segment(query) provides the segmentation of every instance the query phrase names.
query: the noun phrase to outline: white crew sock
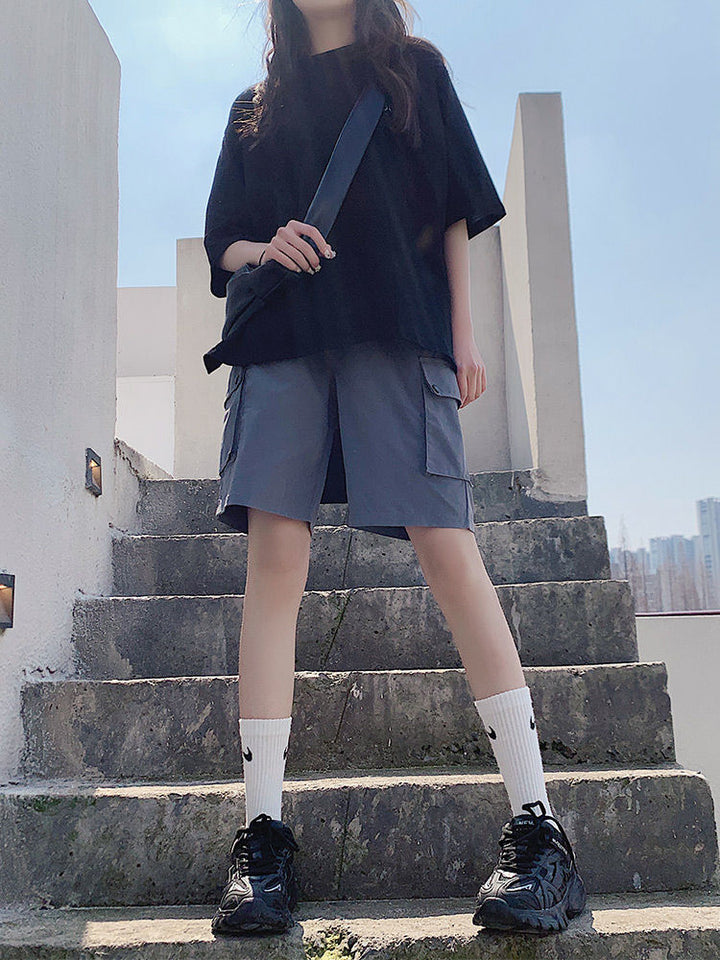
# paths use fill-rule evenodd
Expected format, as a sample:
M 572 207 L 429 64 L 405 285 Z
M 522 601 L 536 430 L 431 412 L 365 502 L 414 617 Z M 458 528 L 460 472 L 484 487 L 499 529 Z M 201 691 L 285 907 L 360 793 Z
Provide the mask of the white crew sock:
M 488 734 L 493 751 L 510 800 L 513 816 L 527 812 L 522 809 L 522 804 L 539 800 L 543 802 L 547 814 L 553 815 L 548 799 L 534 714 L 529 686 L 524 686 L 473 701 Z M 540 814 L 539 807 L 534 809 Z
M 240 718 L 239 725 L 242 752 L 246 802 L 246 827 L 260 812 L 265 812 L 275 819 L 281 819 L 282 792 L 286 757 L 292 717 L 274 719 L 252 718 Z

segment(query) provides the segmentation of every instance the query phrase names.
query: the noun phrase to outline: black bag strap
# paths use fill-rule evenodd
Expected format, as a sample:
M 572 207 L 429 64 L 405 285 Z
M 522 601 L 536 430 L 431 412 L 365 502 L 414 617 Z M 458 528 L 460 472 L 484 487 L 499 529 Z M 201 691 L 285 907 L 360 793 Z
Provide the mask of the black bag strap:
M 325 237 L 334 224 L 336 217 L 376 126 L 384 110 L 389 110 L 385 96 L 374 82 L 370 82 L 361 92 L 351 110 L 338 137 L 314 196 L 303 221 L 313 224 Z M 318 252 L 315 244 L 309 237 L 304 236 Z

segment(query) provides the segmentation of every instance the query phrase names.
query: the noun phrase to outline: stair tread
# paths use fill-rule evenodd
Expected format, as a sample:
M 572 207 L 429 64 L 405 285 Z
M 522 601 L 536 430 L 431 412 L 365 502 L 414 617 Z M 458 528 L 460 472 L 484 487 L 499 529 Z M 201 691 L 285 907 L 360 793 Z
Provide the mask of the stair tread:
M 579 516 L 561 517 L 556 516 L 515 518 L 500 520 L 476 520 L 478 526 L 488 527 L 492 526 L 539 525 L 545 526 L 556 523 L 565 523 L 569 525 L 579 524 L 584 526 L 596 522 L 605 520 L 602 515 L 583 515 Z M 234 538 L 247 535 L 239 531 L 231 531 L 226 532 L 214 531 L 166 534 L 121 532 L 117 539 L 125 539 L 168 540 Z M 317 523 L 313 529 L 318 532 L 333 529 L 347 529 L 347 524 L 337 523 Z
M 242 592 L 211 594 L 117 594 L 84 594 L 79 603 L 86 604 L 95 601 L 106 601 L 111 600 L 127 602 L 134 602 L 145 600 L 159 601 L 177 599 L 190 599 L 209 600 L 221 597 L 244 597 Z M 322 595 L 359 593 L 363 592 L 420 591 L 430 591 L 430 587 L 425 584 L 401 584 L 397 585 L 338 587 L 323 589 L 306 589 L 304 595 L 315 594 Z M 594 585 L 603 584 L 624 584 L 628 581 L 609 578 L 602 579 L 542 580 L 503 583 L 494 585 L 500 589 L 513 588 L 523 589 L 544 585 L 555 587 L 581 587 L 586 584 Z
M 137 956 L 168 958 L 167 948 L 195 945 L 193 956 L 253 957 L 305 957 L 303 943 L 338 944 L 349 937 L 359 939 L 352 955 L 360 956 L 362 947 L 388 950 L 402 946 L 402 957 L 425 956 L 427 947 L 461 950 L 482 940 L 482 958 L 507 957 L 507 937 L 519 938 L 530 948 L 523 956 L 547 956 L 545 938 L 491 932 L 472 924 L 474 897 L 438 899 L 416 899 L 300 901 L 293 913 L 297 924 L 285 934 L 220 941 L 211 934 L 209 920 L 215 910 L 213 905 L 145 906 L 55 909 L 19 908 L 0 910 L 0 948 L 41 947 L 79 951 L 74 956 L 96 956 L 99 949 L 141 948 Z M 613 957 L 613 938 L 649 935 L 656 949 L 672 933 L 689 932 L 697 936 L 699 945 L 705 942 L 708 958 L 720 942 L 720 891 L 714 888 L 663 893 L 613 894 L 588 894 L 586 910 L 571 921 L 566 931 L 553 937 L 559 947 L 577 938 L 582 940 L 574 946 L 586 957 Z M 574 956 L 569 946 L 556 956 Z
M 46 678 L 29 682 L 28 684 L 94 686 L 138 686 L 195 682 L 200 683 L 209 683 L 213 681 L 237 681 L 237 674 L 207 674 L 202 675 L 170 676 L 166 677 L 110 678 L 101 679 L 84 677 Z M 542 673 L 550 674 L 587 673 L 606 670 L 611 667 L 615 671 L 641 671 L 648 668 L 655 670 L 666 666 L 665 661 L 655 660 L 651 661 L 624 661 L 588 664 L 549 665 L 524 667 L 525 671 L 531 674 Z M 347 669 L 295 670 L 295 676 L 306 676 L 310 677 L 328 675 L 339 678 L 343 676 L 362 675 L 398 675 L 405 676 L 411 674 L 464 674 L 464 667 L 430 667 L 428 668 Z
M 428 767 L 294 772 L 288 774 L 283 784 L 283 790 L 289 792 L 314 787 L 320 789 L 354 786 L 389 786 L 410 781 L 425 784 L 451 784 L 501 781 L 501 774 L 483 769 L 471 770 L 454 768 L 449 766 Z M 75 779 L 34 779 L 30 781 L 0 784 L 0 796 L 31 796 L 35 795 L 68 796 L 85 793 L 94 795 L 141 796 L 147 797 L 181 793 L 208 794 L 221 793 L 241 787 L 243 780 L 237 779 L 224 781 L 212 780 L 138 782 L 132 781 L 98 781 Z M 579 780 L 610 780 L 626 777 L 702 777 L 701 773 L 678 764 L 668 763 L 650 767 L 612 767 L 589 765 L 546 769 L 548 779 Z

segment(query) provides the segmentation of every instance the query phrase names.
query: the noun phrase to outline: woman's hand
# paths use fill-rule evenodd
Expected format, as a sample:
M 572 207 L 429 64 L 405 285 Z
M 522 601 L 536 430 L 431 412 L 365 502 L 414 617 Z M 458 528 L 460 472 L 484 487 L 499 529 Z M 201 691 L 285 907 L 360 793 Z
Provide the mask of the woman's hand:
M 318 250 L 327 258 L 333 258 L 336 254 L 315 226 L 301 221 L 291 220 L 285 225 L 280 227 L 259 258 L 259 263 L 265 263 L 268 259 L 272 259 L 297 272 L 304 270 L 309 273 L 317 272 L 321 269 L 320 259 L 312 244 L 303 238 L 302 234 L 308 237 L 317 245 Z
M 454 350 L 454 357 L 457 367 L 457 379 L 462 399 L 461 408 L 479 397 L 487 389 L 486 367 L 473 337 L 472 338 L 455 345 Z

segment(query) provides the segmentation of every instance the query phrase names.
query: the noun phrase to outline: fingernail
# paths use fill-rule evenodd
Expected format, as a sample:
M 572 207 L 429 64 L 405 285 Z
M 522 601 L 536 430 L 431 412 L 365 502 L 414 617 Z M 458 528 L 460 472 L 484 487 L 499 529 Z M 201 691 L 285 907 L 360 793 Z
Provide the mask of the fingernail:
M 333 249 L 329 247 L 324 251 L 324 256 L 327 258 L 333 258 L 336 254 L 334 250 L 331 250 Z
M 320 271 L 321 267 L 320 263 L 315 269 L 315 271 L 316 273 Z

